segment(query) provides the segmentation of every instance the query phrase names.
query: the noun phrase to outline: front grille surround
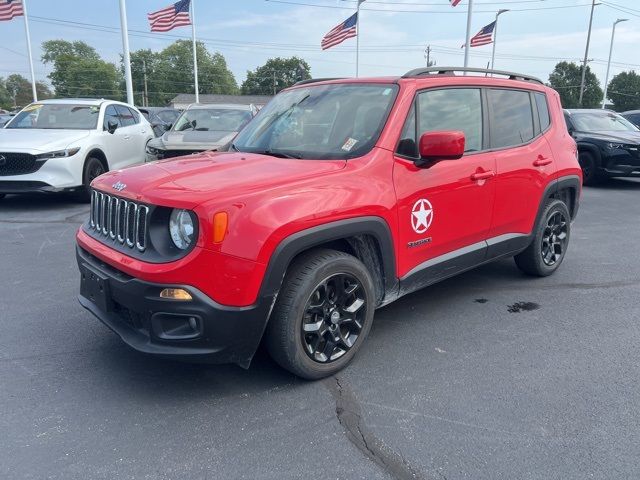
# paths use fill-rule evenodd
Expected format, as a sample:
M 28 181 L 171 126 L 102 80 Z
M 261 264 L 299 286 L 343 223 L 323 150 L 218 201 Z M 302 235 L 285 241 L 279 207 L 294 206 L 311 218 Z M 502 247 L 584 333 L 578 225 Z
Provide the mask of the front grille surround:
M 30 174 L 36 172 L 44 165 L 45 161 L 43 160 L 37 160 L 35 155 L 25 153 L 13 152 L 0 152 L 0 176 L 8 176 Z
M 91 194 L 91 201 L 89 227 L 96 233 L 142 253 L 147 249 L 149 225 L 148 226 L 150 208 L 146 205 L 94 190 Z

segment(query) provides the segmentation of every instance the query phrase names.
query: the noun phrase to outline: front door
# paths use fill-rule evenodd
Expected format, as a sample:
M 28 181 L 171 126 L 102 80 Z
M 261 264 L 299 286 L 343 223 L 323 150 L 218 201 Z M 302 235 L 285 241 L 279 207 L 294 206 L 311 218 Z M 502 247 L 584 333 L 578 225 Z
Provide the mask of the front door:
M 483 152 L 485 141 L 481 90 L 477 88 L 450 88 L 427 90 L 419 93 L 407 119 L 395 157 L 394 184 L 398 200 L 399 232 L 399 244 L 398 265 L 400 277 L 411 278 L 415 288 L 453 274 L 481 262 L 486 252 L 485 240 L 490 226 L 495 190 L 495 160 L 492 152 Z M 465 134 L 465 154 L 461 159 L 441 161 L 424 168 L 416 167 L 415 162 L 418 155 L 416 147 L 422 132 L 461 129 Z

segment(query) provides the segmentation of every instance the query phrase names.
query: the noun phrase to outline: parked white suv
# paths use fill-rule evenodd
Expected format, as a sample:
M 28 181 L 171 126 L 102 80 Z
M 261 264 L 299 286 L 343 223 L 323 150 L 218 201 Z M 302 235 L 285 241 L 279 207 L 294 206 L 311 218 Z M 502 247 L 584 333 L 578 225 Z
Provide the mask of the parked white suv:
M 8 193 L 74 191 L 81 198 L 88 199 L 88 186 L 93 179 L 107 171 L 144 163 L 146 143 L 154 137 L 152 127 L 136 108 L 124 103 L 109 100 L 61 99 L 35 102 L 22 109 L 0 132 L 0 199 Z

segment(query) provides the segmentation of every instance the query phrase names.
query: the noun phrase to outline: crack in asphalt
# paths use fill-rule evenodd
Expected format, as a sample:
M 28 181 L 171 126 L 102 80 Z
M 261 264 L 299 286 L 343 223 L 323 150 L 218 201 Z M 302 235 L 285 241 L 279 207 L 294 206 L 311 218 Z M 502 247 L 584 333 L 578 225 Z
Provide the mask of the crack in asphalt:
M 335 408 L 337 419 L 344 429 L 347 437 L 367 458 L 375 463 L 397 480 L 419 480 L 427 478 L 409 464 L 401 454 L 391 449 L 368 428 L 362 417 L 360 405 L 354 394 L 345 382 L 337 377 L 330 377 L 323 382 L 332 395 L 336 404 Z

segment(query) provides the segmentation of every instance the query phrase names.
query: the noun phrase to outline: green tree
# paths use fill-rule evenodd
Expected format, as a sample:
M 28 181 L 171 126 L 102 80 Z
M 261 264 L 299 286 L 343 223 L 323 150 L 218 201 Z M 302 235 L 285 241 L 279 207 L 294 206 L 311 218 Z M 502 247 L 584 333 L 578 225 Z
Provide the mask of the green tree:
M 634 70 L 629 72 L 623 72 L 613 77 L 609 84 L 607 92 L 609 99 L 613 102 L 615 111 L 622 111 L 640 109 L 640 75 L 636 74 Z
M 17 74 L 13 74 L 8 76 L 4 84 L 5 89 L 10 98 L 9 103 L 10 108 L 17 106 L 23 107 L 33 101 L 32 86 L 30 81 L 21 75 Z M 52 97 L 52 93 L 47 85 L 42 82 L 36 81 L 36 90 L 39 100 L 50 98 Z
M 154 100 L 150 104 L 166 104 L 176 95 L 180 93 L 194 93 L 192 41 L 184 40 L 178 40 L 161 51 L 153 60 L 152 67 L 147 66 L 148 74 L 148 82 L 152 82 L 154 88 L 149 88 L 149 92 L 154 92 Z M 198 64 L 199 94 L 238 94 L 238 87 L 236 81 L 226 62 L 225 58 L 221 53 L 210 53 L 202 42 L 196 42 Z
M 13 108 L 13 98 L 6 87 L 6 83 L 4 79 L 0 77 L 0 108 L 5 109 L 9 109 Z
M 81 41 L 49 40 L 42 44 L 43 53 L 41 58 L 44 63 L 53 65 L 53 70 L 49 76 L 57 97 L 98 97 L 122 99 L 124 94 L 120 88 L 120 73 L 114 64 L 102 60 L 94 48 Z
M 271 95 L 279 91 L 292 85 L 301 80 L 311 79 L 310 68 L 307 62 L 299 57 L 294 56 L 289 58 L 280 58 L 280 57 L 269 59 L 264 65 L 259 67 L 254 71 L 248 71 L 247 76 L 241 87 L 242 94 L 267 95 Z
M 582 68 L 576 63 L 563 61 L 558 63 L 549 77 L 549 82 L 550 86 L 559 92 L 563 108 L 596 108 L 602 103 L 603 93 L 600 84 L 596 76 L 587 65 L 586 69 L 585 82 L 585 87 L 582 105 L 579 104 L 581 78 Z

